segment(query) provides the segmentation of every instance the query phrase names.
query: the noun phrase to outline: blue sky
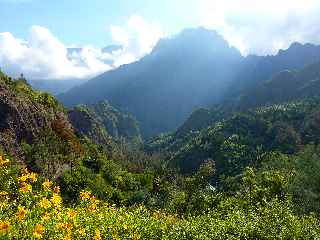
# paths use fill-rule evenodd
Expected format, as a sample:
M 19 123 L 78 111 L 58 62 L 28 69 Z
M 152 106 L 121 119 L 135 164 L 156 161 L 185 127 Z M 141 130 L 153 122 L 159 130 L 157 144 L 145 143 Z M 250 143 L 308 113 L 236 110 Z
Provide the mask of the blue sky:
M 98 47 L 102 47 L 109 44 L 112 40 L 108 29 L 110 25 L 122 25 L 130 15 L 138 15 L 149 21 L 161 23 L 164 32 L 169 34 L 177 32 L 186 27 L 190 27 L 198 23 L 193 14 L 198 1 L 170 0 L 163 0 L 159 1 L 153 0 L 0 0 L 1 8 L 0 12 L 1 16 L 0 27 L 0 32 L 11 32 L 16 36 L 22 38 L 27 38 L 30 26 L 35 25 L 39 25 L 48 28 L 56 36 L 66 44 L 92 44 Z M 183 11 L 180 10 L 183 5 Z
M 138 60 L 150 52 L 156 44 L 160 38 L 165 38 L 178 33 L 185 28 L 200 26 L 215 30 L 225 38 L 229 44 L 238 48 L 243 55 L 252 54 L 264 55 L 271 54 L 276 54 L 279 49 L 286 49 L 293 42 L 320 44 L 320 0 L 270 0 L 266 1 L 248 0 L 0 0 L 0 68 L 10 75 L 17 76 L 23 72 L 27 78 L 38 79 L 51 79 L 63 80 L 76 78 L 85 80 L 107 71 Z M 105 53 L 100 49 L 110 44 L 117 44 L 123 46 L 121 50 Z M 70 47 L 81 47 L 80 51 L 70 52 Z

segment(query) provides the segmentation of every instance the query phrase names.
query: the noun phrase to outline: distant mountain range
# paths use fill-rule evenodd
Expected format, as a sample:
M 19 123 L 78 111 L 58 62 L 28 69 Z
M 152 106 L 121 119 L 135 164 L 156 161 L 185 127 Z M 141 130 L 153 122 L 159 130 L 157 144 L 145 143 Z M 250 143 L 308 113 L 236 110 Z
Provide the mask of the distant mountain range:
M 41 91 L 49 92 L 53 94 L 53 95 L 57 95 L 66 92 L 74 87 L 82 84 L 88 80 L 89 79 L 77 79 L 57 80 L 39 80 L 33 79 L 35 80 L 27 80 L 30 85 L 35 89 Z
M 245 58 L 242 64 L 242 69 L 240 73 L 230 85 L 223 100 L 228 100 L 233 97 L 239 97 L 243 92 L 256 87 L 263 82 L 270 79 L 275 74 L 281 71 L 286 70 L 295 70 L 300 69 L 307 65 L 314 63 L 320 60 L 320 47 L 312 44 L 302 44 L 295 42 L 286 50 L 280 50 L 276 55 L 272 56 L 257 56 L 251 55 Z
M 58 99 L 68 106 L 72 106 L 82 103 L 94 103 L 106 99 L 114 106 L 135 116 L 140 125 L 143 136 L 147 139 L 160 133 L 174 130 L 186 120 L 193 110 L 199 107 L 208 107 L 221 103 L 237 102 L 242 94 L 253 89 L 280 71 L 287 70 L 294 70 L 315 62 L 320 59 L 320 47 L 315 45 L 294 43 L 286 50 L 281 50 L 274 56 L 242 56 L 238 50 L 232 47 L 218 34 L 214 31 L 199 28 L 185 30 L 172 38 L 160 40 L 151 53 L 137 62 L 122 66 L 117 69 L 105 73 L 60 95 Z
M 35 89 L 37 90 L 49 92 L 55 95 L 61 94 L 71 89 L 76 86 L 80 85 L 90 79 L 75 79 L 57 80 L 51 79 L 53 80 L 32 79 L 28 79 L 28 83 Z M 118 51 L 122 49 L 122 45 L 109 45 L 101 49 L 102 53 L 106 53 L 111 54 L 116 51 Z M 67 48 L 67 50 L 68 58 L 72 59 L 74 54 L 75 55 L 80 54 L 83 49 L 84 48 L 79 48 L 76 47 L 72 48 Z M 104 60 L 104 63 L 109 65 L 113 65 L 113 61 L 111 59 L 107 60 Z
M 215 32 L 202 29 L 188 29 L 171 39 L 165 39 L 160 41 L 151 53 L 139 61 L 105 73 L 59 96 L 60 100 L 67 105 L 71 106 L 81 103 L 94 103 L 101 100 L 106 99 L 113 105 L 134 115 L 140 123 L 144 137 L 150 137 L 164 131 L 170 131 L 181 124 L 194 108 L 216 102 L 221 97 L 224 90 L 236 75 L 237 69 L 230 70 L 230 66 L 238 66 L 242 59 L 240 52 L 234 48 L 230 47 L 222 37 Z

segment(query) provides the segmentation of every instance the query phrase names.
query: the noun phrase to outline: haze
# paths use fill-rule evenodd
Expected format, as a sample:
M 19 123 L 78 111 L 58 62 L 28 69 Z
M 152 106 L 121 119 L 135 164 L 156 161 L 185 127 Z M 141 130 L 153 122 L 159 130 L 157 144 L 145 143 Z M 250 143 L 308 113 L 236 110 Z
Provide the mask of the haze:
M 134 62 L 150 52 L 160 38 L 171 37 L 186 28 L 201 26 L 216 30 L 233 46 L 239 49 L 243 55 L 252 54 L 264 55 L 269 54 L 274 54 L 280 49 L 287 48 L 292 42 L 311 43 L 320 43 L 320 27 L 318 23 L 320 19 L 320 2 L 315 0 L 254 1 L 250 0 L 190 0 L 186 1 L 178 0 L 150 1 L 144 0 L 128 1 L 124 0 L 116 1 L 104 1 L 100 0 L 88 1 L 71 1 L 9 0 L 0 0 L 1 8 L 0 35 L 0 67 L 10 75 L 15 77 L 22 73 L 29 79 L 53 80 L 88 79 L 107 71 L 128 63 Z M 103 52 L 102 48 L 115 44 L 122 47 L 115 51 Z M 79 51 L 70 51 L 70 48 L 79 48 Z

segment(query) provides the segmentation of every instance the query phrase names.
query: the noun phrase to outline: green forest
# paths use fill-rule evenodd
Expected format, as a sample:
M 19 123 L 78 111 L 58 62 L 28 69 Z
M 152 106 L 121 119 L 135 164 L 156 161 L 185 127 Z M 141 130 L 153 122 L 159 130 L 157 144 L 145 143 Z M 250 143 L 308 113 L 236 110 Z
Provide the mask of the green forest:
M 265 94 L 249 95 L 255 98 L 255 106 L 248 105 L 244 98 L 205 109 L 196 109 L 181 127 L 174 131 L 149 139 L 142 139 L 137 121 L 134 117 L 111 106 L 107 101 L 92 105 L 79 105 L 71 109 L 66 108 L 49 94 L 33 90 L 25 78 L 13 79 L 1 73 L 0 80 L 0 137 L 1 150 L 0 163 L 0 239 L 316 239 L 320 238 L 320 131 L 320 98 L 315 95 L 317 88 L 303 88 L 303 94 L 297 94 L 300 84 L 319 77 L 318 68 L 309 67 L 296 73 L 301 79 L 279 99 L 274 97 L 276 93 L 264 89 L 273 84 L 268 82 L 260 87 Z M 276 75 L 278 83 L 289 80 Z

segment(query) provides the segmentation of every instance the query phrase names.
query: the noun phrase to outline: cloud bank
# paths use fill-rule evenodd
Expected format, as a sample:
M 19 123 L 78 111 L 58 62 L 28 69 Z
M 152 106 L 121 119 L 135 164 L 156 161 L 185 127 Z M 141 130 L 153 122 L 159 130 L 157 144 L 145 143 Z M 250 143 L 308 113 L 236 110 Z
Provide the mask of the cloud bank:
M 274 0 L 262 1 L 252 0 L 199 0 L 200 8 L 199 14 L 200 24 L 212 29 L 216 29 L 228 40 L 230 44 L 240 49 L 243 54 L 248 54 L 250 53 L 262 55 L 275 53 L 281 48 L 286 48 L 294 41 L 304 42 L 320 43 L 320 0 Z
M 28 38 L 25 40 L 17 38 L 8 32 L 0 33 L 0 68 L 10 75 L 15 77 L 22 73 L 28 78 L 33 79 L 87 79 L 124 64 L 130 63 L 137 60 L 150 52 L 162 34 L 160 28 L 147 23 L 142 17 L 136 16 L 131 16 L 124 27 L 114 26 L 110 27 L 112 38 L 114 42 L 123 46 L 121 49 L 108 53 L 92 46 L 68 47 L 65 45 L 46 28 L 39 26 L 32 26 Z
M 117 51 L 113 53 L 115 57 L 115 61 L 114 65 L 118 66 L 132 62 L 138 59 L 151 52 L 152 49 L 163 35 L 161 28 L 159 24 L 153 23 L 148 23 L 140 16 L 135 15 L 130 17 L 125 27 L 121 27 L 112 25 L 110 29 L 113 41 L 123 47 L 122 51 Z

